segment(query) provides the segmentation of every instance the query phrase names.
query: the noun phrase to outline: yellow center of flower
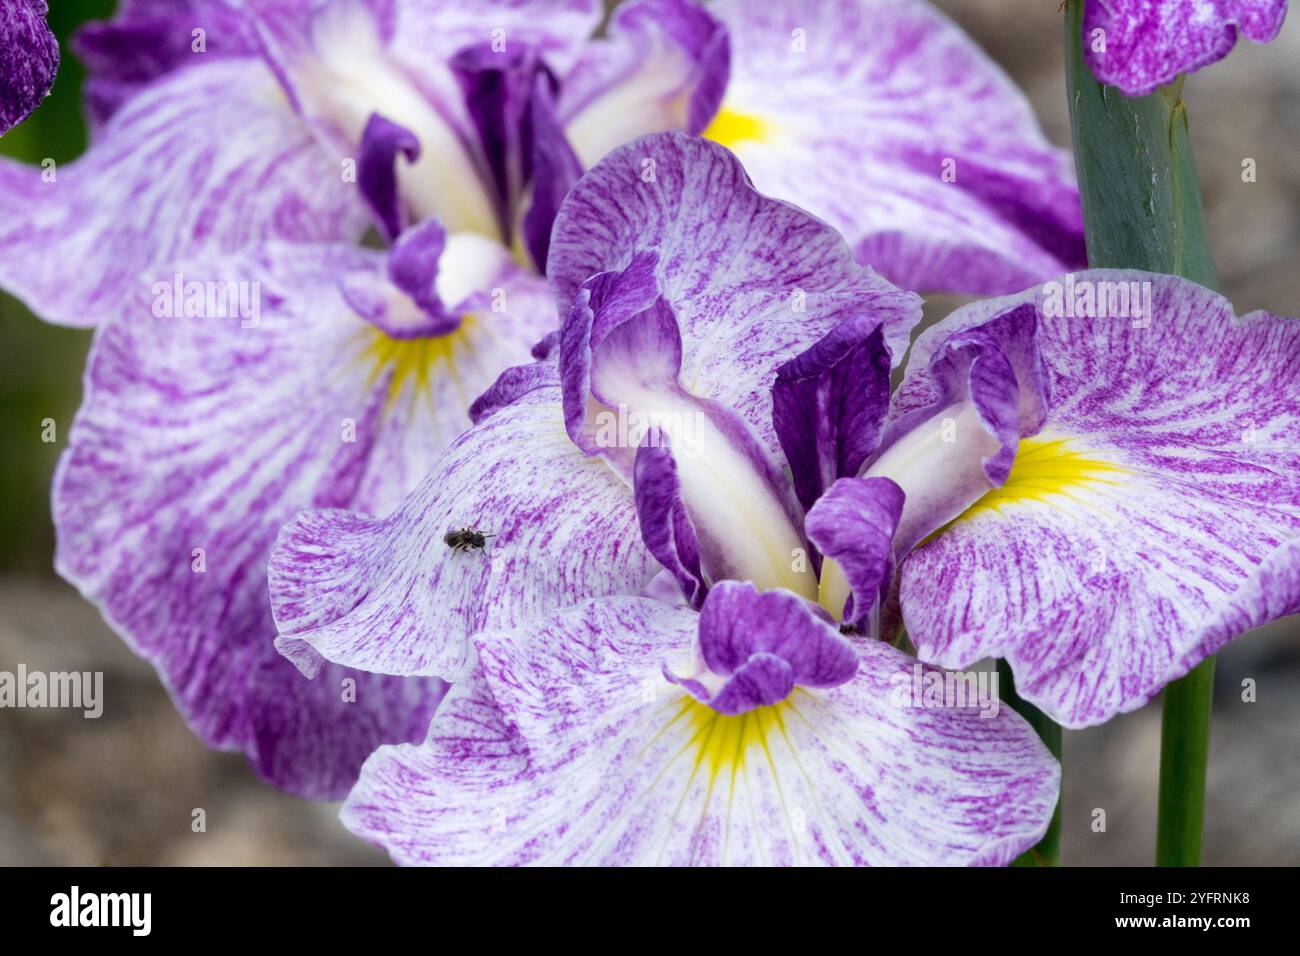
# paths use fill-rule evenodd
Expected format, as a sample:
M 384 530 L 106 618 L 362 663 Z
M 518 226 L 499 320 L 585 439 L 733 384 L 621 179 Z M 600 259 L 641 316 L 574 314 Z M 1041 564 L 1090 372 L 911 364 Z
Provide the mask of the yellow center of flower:
M 724 105 L 701 135 L 716 142 L 729 149 L 734 149 L 737 144 L 745 142 L 764 142 L 770 139 L 772 132 L 770 124 L 757 116 L 729 109 Z
M 449 373 L 454 374 L 454 359 L 458 350 L 467 346 L 473 325 L 477 320 L 473 314 L 466 314 L 457 330 L 445 336 L 400 339 L 391 337 L 373 326 L 367 330 L 368 339 L 361 359 L 371 367 L 367 383 L 368 387 L 372 387 L 388 375 L 388 394 L 386 407 L 390 409 L 409 384 L 416 394 L 427 391 L 434 368 L 440 364 L 445 364 Z
M 771 733 L 783 734 L 785 713 L 791 706 L 789 698 L 771 706 L 763 706 L 740 714 L 724 715 L 687 694 L 670 723 L 685 721 L 691 734 L 687 749 L 694 754 L 693 778 L 702 772 L 708 774 L 710 789 L 723 774 L 733 783 L 737 773 L 743 769 L 751 751 L 762 750 L 766 761 L 771 759 L 767 741 Z

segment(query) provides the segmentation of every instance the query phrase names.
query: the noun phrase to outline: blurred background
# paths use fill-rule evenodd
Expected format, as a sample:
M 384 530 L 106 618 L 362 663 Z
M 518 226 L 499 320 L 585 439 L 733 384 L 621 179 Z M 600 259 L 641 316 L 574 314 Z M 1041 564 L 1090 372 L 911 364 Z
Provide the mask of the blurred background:
M 98 721 L 69 710 L 0 710 L 0 865 L 295 864 L 377 864 L 387 858 L 341 829 L 332 806 L 296 800 L 261 784 L 238 755 L 209 752 L 189 733 L 150 667 L 133 656 L 103 623 L 96 611 L 53 574 L 49 482 L 80 398 L 82 368 L 92 333 L 47 326 L 0 292 L 0 671 L 103 670 L 107 708 Z M 1185 91 L 1212 245 L 1225 291 L 1241 313 L 1259 308 L 1300 317 L 1300 29 L 1295 12 L 1277 41 L 1265 47 L 1242 42 L 1225 61 L 1188 78 Z M 1204 859 L 1210 865 L 1300 864 L 1300 621 L 1293 617 L 1233 643 L 1218 659 Z M 1066 734 L 1063 847 L 1066 863 L 1082 865 L 1148 865 L 1152 859 L 1159 742 L 1159 703 L 1098 728 Z M 941 0 L 937 5 L 959 22 L 1026 92 L 1051 140 L 1069 147 L 1058 0 Z M 78 95 L 83 74 L 65 41 L 79 23 L 111 15 L 114 0 L 52 0 L 50 23 L 66 46 L 55 92 L 27 122 L 0 139 L 0 153 L 38 164 L 45 156 L 66 163 L 85 150 L 86 136 Z M 937 296 L 926 308 L 930 320 L 940 318 L 964 300 Z M 1241 161 L 1257 160 L 1257 183 L 1241 182 Z M 58 443 L 42 443 L 42 420 L 57 422 Z M 207 833 L 191 833 L 192 811 L 206 810 Z M 1256 681 L 1257 701 L 1241 701 L 1243 679 Z M 1106 833 L 1092 832 L 1095 808 L 1106 810 Z

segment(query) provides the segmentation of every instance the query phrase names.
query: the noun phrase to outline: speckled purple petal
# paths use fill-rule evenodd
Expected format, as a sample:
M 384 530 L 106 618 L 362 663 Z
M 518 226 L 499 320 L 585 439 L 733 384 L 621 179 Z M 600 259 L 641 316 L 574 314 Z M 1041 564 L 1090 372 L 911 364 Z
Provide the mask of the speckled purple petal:
M 21 121 L 43 100 L 51 89 L 59 63 L 59 44 L 44 21 L 48 10 L 45 0 L 0 0 L 0 135 Z
M 1022 444 L 1006 484 L 918 548 L 902 564 L 901 600 L 909 634 L 923 659 L 958 668 L 990 655 L 1010 661 L 1020 694 L 1068 726 L 1093 725 L 1146 704 L 1166 685 L 1243 631 L 1300 608 L 1294 572 L 1300 526 L 1300 323 L 1259 312 L 1239 319 L 1225 299 L 1187 280 L 1145 273 L 1093 271 L 1069 278 L 1077 293 L 1135 282 L 1140 313 L 1061 314 L 1063 280 L 1013 297 L 970 305 L 922 335 L 914 347 L 913 370 L 895 398 L 899 413 L 932 402 L 937 389 L 928 359 L 947 336 L 1028 305 L 1038 306 L 1038 342 L 1052 399 L 1039 436 Z
M 640 541 L 632 492 L 601 460 L 583 455 L 566 437 L 558 387 L 526 379 L 514 401 L 483 416 L 439 457 L 417 488 L 389 518 L 380 520 L 340 510 L 307 511 L 283 528 L 270 562 L 271 591 L 281 651 L 310 673 L 323 659 L 381 673 L 435 675 L 458 680 L 474 660 L 469 637 L 485 628 L 518 626 L 553 609 L 596 595 L 638 593 L 659 569 Z M 447 531 L 470 526 L 495 535 L 485 551 L 453 552 L 443 539 Z
M 173 71 L 217 58 L 259 56 L 259 44 L 253 25 L 232 0 L 121 0 L 111 20 L 89 22 L 73 35 L 72 48 L 89 73 L 82 91 L 92 123 L 99 128 L 126 102 L 156 80 Z M 291 4 L 297 0 L 258 0 L 263 4 Z
M 884 327 L 886 341 L 895 357 L 905 352 L 909 330 L 919 318 L 919 299 L 892 287 L 869 269 L 856 265 L 843 239 L 823 222 L 794 207 L 757 193 L 737 159 L 716 144 L 676 133 L 647 136 L 613 152 L 578 183 L 557 217 L 547 269 L 562 314 L 567 313 L 584 282 L 599 273 L 625 270 L 640 253 L 655 253 L 657 283 L 679 320 L 683 344 L 682 383 L 693 395 L 706 396 L 740 413 L 773 452 L 780 452 L 772 419 L 771 388 L 780 365 L 807 349 L 845 318 L 866 316 Z
M 865 316 L 844 320 L 804 353 L 779 368 L 773 390 L 774 427 L 791 468 L 795 490 L 802 505 L 807 510 L 837 478 L 857 475 L 867 459 L 878 447 L 889 404 L 891 357 L 880 326 Z
M 1224 58 L 1236 43 L 1238 33 L 1257 43 L 1267 43 L 1277 36 L 1286 14 L 1287 0 L 1086 0 L 1082 26 L 1084 58 L 1100 81 L 1119 88 L 1132 97 L 1145 95 L 1174 80 L 1179 74 L 1192 72 Z
M 890 584 L 894 566 L 893 538 L 904 504 L 904 494 L 897 484 L 886 478 L 843 478 L 836 481 L 809 511 L 804 523 L 808 536 L 824 556 L 835 560 L 844 572 L 850 587 L 851 600 L 843 610 L 842 618 L 847 624 L 860 625 L 872 612 Z
M 656 563 L 641 543 L 630 488 L 601 459 L 583 455 L 568 439 L 560 388 L 549 383 L 554 372 L 545 367 L 512 370 L 476 407 L 478 425 L 453 447 L 402 509 L 383 523 L 339 512 L 306 513 L 285 530 L 271 565 L 281 649 L 308 669 L 317 655 L 385 673 L 461 674 L 473 659 L 465 639 L 484 626 L 516 626 L 539 614 L 595 594 L 639 594 L 656 575 Z M 741 449 L 749 477 L 759 462 L 757 494 L 739 495 L 722 486 L 703 513 L 714 518 L 760 499 L 775 502 L 759 522 L 717 522 L 717 526 L 768 536 L 756 550 L 701 531 L 701 550 L 726 577 L 729 557 L 759 555 L 776 577 L 789 577 L 801 540 L 792 492 L 774 493 L 782 483 L 774 458 L 769 393 L 776 369 L 848 315 L 878 314 L 889 339 L 904 342 L 919 313 L 917 297 L 895 290 L 859 266 L 834 231 L 798 210 L 754 193 L 735 160 L 715 145 L 667 133 L 613 155 L 579 184 L 557 219 L 550 263 L 559 265 L 556 299 L 570 304 L 581 284 L 596 273 L 626 270 L 639 252 L 652 254 L 665 295 L 679 321 L 683 348 L 680 381 L 694 395 L 722 449 Z M 451 555 L 441 538 L 448 530 L 473 524 L 497 533 L 490 547 L 501 556 L 493 574 L 477 554 Z M 622 176 L 640 181 L 636 149 L 658 149 L 660 175 L 635 202 Z M 560 358 L 553 337 L 541 353 Z M 772 535 L 788 526 L 790 542 Z
M 925 0 L 785 0 L 779 3 L 721 0 L 709 9 L 725 23 L 731 36 L 731 74 L 718 123 L 705 132 L 735 150 L 759 189 L 810 210 L 844 234 L 860 259 L 904 289 L 984 294 L 1015 291 L 1085 262 L 1082 219 L 1070 155 L 1046 141 L 1022 92 L 966 35 Z
M 481 675 L 452 688 L 423 746 L 384 746 L 369 760 L 343 811 L 344 825 L 406 864 L 699 865 L 1005 865 L 1046 831 L 1057 797 L 1060 769 L 1025 722 L 1007 707 L 984 719 L 978 709 L 904 706 L 899 689 L 914 681 L 913 660 L 878 642 L 863 643 L 859 668 L 851 681 L 828 689 L 798 689 L 783 703 L 733 716 L 719 715 L 661 676 L 664 655 L 687 652 L 699 617 L 689 610 L 642 598 L 588 602 L 512 632 L 480 635 Z
M 90 326 L 108 318 L 153 281 L 142 273 L 159 263 L 239 251 L 261 239 L 278 237 L 307 241 L 356 239 L 363 234 L 368 220 L 353 183 L 347 183 L 285 102 L 272 75 L 254 59 L 230 58 L 205 61 L 161 79 L 115 114 L 89 152 L 71 164 L 43 169 L 0 160 L 0 285 L 18 296 L 43 318 L 60 324 Z
M 57 474 L 54 496 L 58 570 L 88 596 L 135 651 L 155 665 L 194 731 L 210 746 L 245 750 L 266 780 L 303 795 L 339 797 L 349 788 L 363 759 L 380 742 L 420 739 L 443 687 L 438 681 L 392 679 L 331 666 L 306 679 L 276 652 L 265 566 L 280 526 L 302 508 L 336 506 L 385 513 L 396 505 L 468 422 L 464 403 L 501 365 L 522 359 L 550 316 L 550 298 L 542 280 L 503 275 L 512 311 L 473 317 L 457 341 L 394 342 L 349 310 L 335 289 L 336 275 L 384 266 L 382 254 L 348 247 L 280 244 L 233 257 L 157 270 L 153 300 L 146 291 L 98 331 L 89 365 L 86 395 Z M 186 315 L 186 283 L 238 282 L 241 308 Z M 180 278 L 180 311 L 172 293 Z
M 726 29 L 703 5 L 691 0 L 630 0 L 616 7 L 605 35 L 587 44 L 574 68 L 565 75 L 560 106 L 569 139 L 585 167 L 593 166 L 612 150 L 644 134 L 679 129 L 697 135 L 708 125 L 721 101 L 729 76 L 730 48 Z
M 417 71 L 433 70 L 435 61 L 447 62 L 459 50 L 482 42 L 497 40 L 505 43 L 507 49 L 514 44 L 524 45 L 540 51 L 547 64 L 560 75 L 570 70 L 604 17 L 605 11 L 601 0 L 461 0 L 455 3 L 431 3 L 427 0 L 397 0 L 397 20 L 391 47 L 404 64 Z

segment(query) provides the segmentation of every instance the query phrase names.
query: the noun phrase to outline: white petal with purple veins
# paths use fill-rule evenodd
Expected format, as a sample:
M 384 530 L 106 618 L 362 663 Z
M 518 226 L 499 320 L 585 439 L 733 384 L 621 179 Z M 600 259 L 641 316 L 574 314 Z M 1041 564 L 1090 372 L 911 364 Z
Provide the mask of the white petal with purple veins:
M 231 58 L 198 64 L 160 80 L 114 115 L 88 153 L 76 162 L 49 171 L 6 161 L 0 163 L 0 283 L 49 322 L 88 327 L 109 318 L 153 280 L 143 272 L 160 263 L 237 251 L 260 239 L 280 237 L 307 241 L 360 238 L 368 222 L 354 185 L 346 182 L 293 112 L 272 75 L 257 59 Z
M 1013 297 L 968 306 L 924 334 L 914 346 L 914 373 L 897 396 L 896 413 L 928 405 L 939 392 L 926 361 L 948 335 L 1030 303 L 1039 309 L 1038 340 L 1051 401 L 1041 432 L 1021 440 L 1009 477 L 911 554 L 902 565 L 901 599 L 908 630 L 921 658 L 946 666 L 962 667 L 986 656 L 1004 657 L 1013 665 L 1020 694 L 1069 727 L 1095 724 L 1144 705 L 1165 685 L 1244 630 L 1300 609 L 1300 583 L 1286 569 L 1297 553 L 1300 521 L 1300 323 L 1259 312 L 1238 319 L 1226 299 L 1184 279 L 1136 272 L 1093 271 Z M 1137 310 L 1115 310 L 1119 290 Z
M 794 0 L 778 3 L 725 0 L 709 8 L 727 24 L 731 39 L 731 80 L 718 116 L 704 134 L 735 150 L 759 189 L 807 208 L 844 233 L 860 258 L 905 289 L 986 294 L 1013 291 L 1084 262 L 1082 218 L 1068 154 L 1051 146 L 1042 134 L 1023 95 L 967 36 L 923 0 Z
M 383 514 L 395 506 L 466 423 L 466 405 L 503 364 L 526 357 L 530 342 L 545 331 L 551 308 L 544 282 L 507 275 L 498 280 L 510 290 L 510 312 L 471 314 L 451 337 L 395 340 L 351 312 L 335 285 L 340 276 L 369 269 L 383 275 L 382 254 L 340 246 L 280 244 L 248 254 L 159 270 L 153 302 L 146 293 L 98 331 L 89 366 L 86 397 L 59 468 L 54 494 L 58 569 L 93 601 L 134 649 L 157 667 L 191 725 L 209 745 L 245 749 L 265 777 L 298 793 L 335 797 L 348 789 L 365 754 L 382 741 L 419 739 L 441 687 L 437 681 L 400 681 L 331 667 L 309 682 L 276 653 L 265 566 L 279 527 L 303 507 L 348 506 Z M 343 678 L 357 681 L 352 702 Z
M 689 393 L 721 402 L 742 415 L 775 453 L 779 448 L 772 422 L 771 389 L 778 367 L 811 346 L 845 317 L 865 315 L 882 325 L 893 356 L 901 360 L 911 327 L 920 319 L 919 298 L 892 287 L 871 270 L 857 265 L 843 239 L 824 223 L 798 208 L 756 192 L 738 159 L 715 144 L 676 132 L 646 136 L 615 151 L 584 177 L 569 195 L 556 220 L 547 271 L 562 313 L 566 315 L 583 282 L 600 273 L 626 269 L 638 254 L 655 253 L 657 283 L 680 322 L 683 346 L 681 384 Z
M 989 720 L 973 709 L 902 706 L 897 688 L 913 680 L 911 659 L 877 641 L 861 644 L 859 669 L 850 682 L 823 689 L 798 688 L 782 703 L 726 717 L 662 677 L 662 663 L 688 657 L 699 617 L 692 611 L 646 599 L 628 598 L 589 602 L 557 613 L 526 629 L 480 635 L 481 673 L 450 693 L 423 746 L 383 747 L 369 760 L 342 813 L 346 826 L 407 864 L 872 864 L 1005 864 L 1044 833 L 1056 801 L 1060 770 L 1028 725 L 1007 708 Z

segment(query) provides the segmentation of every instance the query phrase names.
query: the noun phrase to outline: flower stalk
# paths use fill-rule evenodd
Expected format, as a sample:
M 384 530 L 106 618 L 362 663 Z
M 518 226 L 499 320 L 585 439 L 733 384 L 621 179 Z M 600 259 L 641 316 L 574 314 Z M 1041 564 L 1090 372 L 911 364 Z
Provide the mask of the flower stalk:
M 1064 37 L 1067 85 L 1072 131 L 1084 218 L 1089 265 L 1094 268 L 1130 268 L 1182 276 L 1217 291 L 1218 279 L 1208 245 L 1196 167 L 1189 142 L 1187 112 L 1181 97 L 1182 78 L 1143 97 L 1131 98 L 1098 82 L 1084 60 L 1084 44 L 1104 44 L 1105 36 L 1082 36 L 1082 0 L 1067 0 Z M 1214 661 L 1211 656 L 1183 678 L 1168 685 L 1163 692 L 1162 741 L 1156 859 L 1158 865 L 1199 865 Z

